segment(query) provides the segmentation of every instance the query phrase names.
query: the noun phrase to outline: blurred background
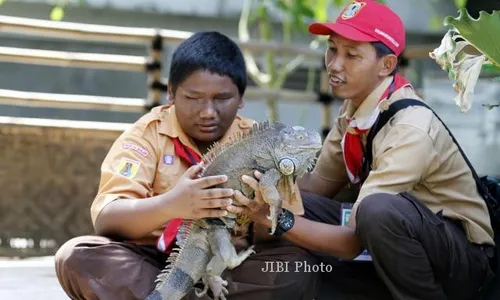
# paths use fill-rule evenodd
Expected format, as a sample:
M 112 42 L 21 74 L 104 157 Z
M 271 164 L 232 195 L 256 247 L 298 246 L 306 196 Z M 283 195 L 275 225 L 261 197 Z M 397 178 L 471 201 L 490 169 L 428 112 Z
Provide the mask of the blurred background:
M 92 233 L 88 207 L 96 194 L 100 165 L 111 144 L 121 132 L 153 106 L 165 103 L 165 89 L 171 54 L 179 43 L 193 32 L 211 30 L 220 31 L 237 41 L 245 52 L 251 80 L 242 114 L 260 121 L 268 119 L 304 126 L 325 133 L 330 129 L 341 102 L 329 96 L 324 84 L 323 64 L 324 40 L 307 34 L 307 25 L 315 20 L 333 20 L 349 1 L 337 0 L 195 0 L 172 1 L 150 0 L 93 0 L 71 1 L 33 0 L 0 0 L 0 256 L 29 256 L 52 255 L 61 244 L 73 236 Z M 500 83 L 492 78 L 499 74 L 483 74 L 475 90 L 474 105 L 470 111 L 462 114 L 453 101 L 455 94 L 447 74 L 428 56 L 438 45 L 448 29 L 441 24 L 445 16 L 457 16 L 457 8 L 464 7 L 476 18 L 480 10 L 500 9 L 500 1 L 492 0 L 384 0 L 388 5 L 402 17 L 407 30 L 407 47 L 401 62 L 402 71 L 424 98 L 447 123 L 480 174 L 500 175 L 499 109 L 486 109 L 482 104 L 499 103 Z

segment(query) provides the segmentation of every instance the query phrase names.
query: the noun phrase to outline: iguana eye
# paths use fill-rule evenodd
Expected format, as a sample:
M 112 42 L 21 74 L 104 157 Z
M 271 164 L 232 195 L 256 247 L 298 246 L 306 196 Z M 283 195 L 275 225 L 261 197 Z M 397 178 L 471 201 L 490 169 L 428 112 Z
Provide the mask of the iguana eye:
M 305 137 L 302 135 L 298 135 L 297 138 L 299 140 L 304 140 Z

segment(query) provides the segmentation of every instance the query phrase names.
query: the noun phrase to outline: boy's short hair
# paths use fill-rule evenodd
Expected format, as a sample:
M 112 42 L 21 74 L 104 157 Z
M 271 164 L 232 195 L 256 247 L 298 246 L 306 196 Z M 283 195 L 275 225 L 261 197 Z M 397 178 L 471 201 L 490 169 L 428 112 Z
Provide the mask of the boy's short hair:
M 169 83 L 174 94 L 177 88 L 188 76 L 197 71 L 209 71 L 217 74 L 221 76 L 228 76 L 233 82 L 237 86 L 240 96 L 243 96 L 247 85 L 247 73 L 245 61 L 241 50 L 236 43 L 226 36 L 218 32 L 213 31 L 209 32 L 197 32 L 181 43 L 177 48 L 173 54 L 170 68 Z

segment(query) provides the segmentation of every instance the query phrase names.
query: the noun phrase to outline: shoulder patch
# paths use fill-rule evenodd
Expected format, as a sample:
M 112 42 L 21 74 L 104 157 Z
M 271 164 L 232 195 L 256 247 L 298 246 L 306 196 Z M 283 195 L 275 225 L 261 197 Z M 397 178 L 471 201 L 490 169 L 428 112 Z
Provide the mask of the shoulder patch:
M 122 158 L 120 161 L 118 168 L 118 174 L 125 177 L 130 178 L 130 179 L 135 177 L 140 167 L 141 163 L 137 161 L 126 158 Z
M 123 149 L 128 149 L 133 150 L 137 152 L 143 156 L 145 157 L 148 156 L 149 152 L 145 149 L 144 148 L 137 145 L 133 143 L 124 143 L 123 145 Z

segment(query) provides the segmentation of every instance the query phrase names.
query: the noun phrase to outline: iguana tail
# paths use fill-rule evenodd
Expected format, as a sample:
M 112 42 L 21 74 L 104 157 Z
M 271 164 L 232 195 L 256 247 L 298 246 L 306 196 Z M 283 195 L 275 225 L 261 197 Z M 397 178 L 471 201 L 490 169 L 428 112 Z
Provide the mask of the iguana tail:
M 194 286 L 206 272 L 206 268 L 211 256 L 210 246 L 208 242 L 206 230 L 201 227 L 197 224 L 191 221 L 185 221 L 181 227 L 181 241 L 168 258 L 166 267 L 158 276 L 156 280 L 157 284 L 154 290 L 145 300 L 179 300 L 192 290 Z

